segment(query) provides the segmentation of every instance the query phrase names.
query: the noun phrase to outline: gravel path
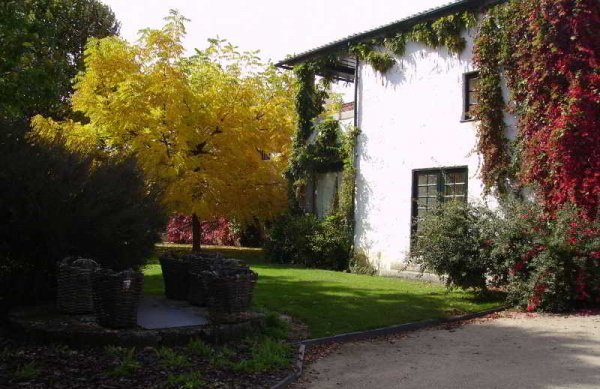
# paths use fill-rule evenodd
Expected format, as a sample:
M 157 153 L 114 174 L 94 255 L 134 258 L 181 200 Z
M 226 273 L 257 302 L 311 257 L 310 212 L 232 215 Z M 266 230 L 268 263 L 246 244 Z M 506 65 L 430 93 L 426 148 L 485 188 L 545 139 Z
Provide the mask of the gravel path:
M 600 388 L 600 315 L 582 316 L 506 314 L 497 319 L 476 321 L 461 327 L 449 329 L 435 329 L 415 332 L 400 338 L 360 342 L 341 345 L 331 355 L 319 360 L 307 368 L 302 379 L 294 388 L 403 388 L 553 388 Z

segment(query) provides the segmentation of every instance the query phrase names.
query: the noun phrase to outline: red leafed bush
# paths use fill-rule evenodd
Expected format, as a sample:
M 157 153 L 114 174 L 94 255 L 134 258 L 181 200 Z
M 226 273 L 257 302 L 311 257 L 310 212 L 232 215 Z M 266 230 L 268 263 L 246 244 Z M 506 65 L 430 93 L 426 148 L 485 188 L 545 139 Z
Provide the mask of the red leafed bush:
M 214 220 L 201 222 L 201 229 L 202 237 L 201 244 L 206 245 L 239 246 L 239 236 L 233 229 L 231 223 L 225 218 L 219 218 Z M 170 218 L 167 228 L 167 238 L 169 243 L 192 244 L 192 220 L 191 216 L 177 215 Z
M 192 244 L 192 217 L 183 215 L 177 215 L 170 218 L 167 227 L 167 238 L 168 242 L 172 243 L 185 244 Z
M 566 311 L 580 304 L 600 304 L 600 220 L 588 220 L 581 216 L 581 211 L 571 204 L 567 204 L 558 209 L 552 216 L 547 215 L 539 204 L 523 202 L 509 202 L 504 204 L 501 214 L 489 227 L 487 238 L 489 242 L 487 255 L 490 255 L 490 262 L 505 268 L 509 303 L 525 308 L 529 311 L 539 310 L 550 311 Z

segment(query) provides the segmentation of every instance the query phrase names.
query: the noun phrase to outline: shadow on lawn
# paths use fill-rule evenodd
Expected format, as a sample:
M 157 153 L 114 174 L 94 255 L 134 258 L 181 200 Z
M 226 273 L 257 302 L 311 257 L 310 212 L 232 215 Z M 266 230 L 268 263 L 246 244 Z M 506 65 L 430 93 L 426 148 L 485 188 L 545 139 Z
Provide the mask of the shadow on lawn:
M 347 332 L 358 331 L 435 318 L 440 318 L 487 309 L 499 305 L 497 300 L 482 301 L 467 292 L 448 292 L 432 287 L 429 283 L 409 282 L 402 285 L 407 285 L 406 289 L 379 287 L 356 287 L 347 281 L 340 283 L 330 280 L 304 280 L 293 277 L 265 274 L 261 271 L 262 265 L 254 267 L 259 273 L 259 282 L 255 292 L 254 307 L 289 314 L 307 324 L 313 337 L 327 336 Z M 147 285 L 155 285 L 153 289 L 159 290 L 162 283 L 161 274 L 146 276 Z M 373 284 L 377 282 L 378 278 L 373 278 Z M 274 268 L 270 265 L 263 268 Z M 395 280 L 384 280 L 388 283 Z
M 265 264 L 263 250 L 228 247 L 203 247 L 206 252 L 220 252 L 226 256 L 245 260 L 259 275 L 259 281 L 255 291 L 254 304 L 255 308 L 289 314 L 307 324 L 313 337 L 363 330 L 435 318 L 440 318 L 488 309 L 501 304 L 502 296 L 495 295 L 481 296 L 461 291 L 447 292 L 443 287 L 425 282 L 401 280 L 351 275 L 335 272 L 326 272 L 287 265 Z M 162 275 L 150 273 L 145 276 L 145 292 L 151 294 L 162 294 Z M 174 247 L 159 247 L 159 251 L 172 250 Z M 176 249 L 189 251 L 189 247 L 183 246 Z
M 317 305 L 321 302 L 326 302 L 330 305 L 323 307 L 324 311 L 339 310 L 348 311 L 359 307 L 364 309 L 376 311 L 402 311 L 408 314 L 412 311 L 433 311 L 438 313 L 437 317 L 441 317 L 453 312 L 453 307 L 466 306 L 470 305 L 474 308 L 482 304 L 498 304 L 497 296 L 489 297 L 484 297 L 464 292 L 456 292 L 432 289 L 431 285 L 425 282 L 399 280 L 397 281 L 409 283 L 412 287 L 405 290 L 395 289 L 360 287 L 354 287 L 350 284 L 336 284 L 330 281 L 308 280 L 298 280 L 292 277 L 265 275 L 261 274 L 259 278 L 260 282 L 257 288 L 257 296 L 277 300 L 285 300 L 289 305 L 299 302 Z

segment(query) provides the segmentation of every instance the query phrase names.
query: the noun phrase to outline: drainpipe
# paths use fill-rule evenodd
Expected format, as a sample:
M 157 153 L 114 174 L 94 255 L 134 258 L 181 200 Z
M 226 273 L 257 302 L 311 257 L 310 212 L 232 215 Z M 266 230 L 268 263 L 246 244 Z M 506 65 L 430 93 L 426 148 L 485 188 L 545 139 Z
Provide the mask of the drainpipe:
M 355 175 L 354 180 L 355 178 L 354 186 L 352 189 L 352 244 L 351 255 L 354 256 L 355 248 L 354 241 L 355 237 L 356 217 L 356 177 L 358 172 L 357 165 L 358 156 L 357 153 L 358 145 L 358 141 L 359 140 L 355 139 L 355 146 L 353 152 L 353 164 Z M 358 55 L 355 59 L 354 86 L 354 106 L 353 121 L 354 129 L 358 129 L 358 99 L 359 77 L 359 64 L 360 66 Z
M 354 119 L 353 117 L 355 129 L 358 125 L 358 112 L 357 108 L 358 104 L 358 92 L 359 70 L 359 61 L 358 57 L 356 57 L 355 62 L 354 84 Z

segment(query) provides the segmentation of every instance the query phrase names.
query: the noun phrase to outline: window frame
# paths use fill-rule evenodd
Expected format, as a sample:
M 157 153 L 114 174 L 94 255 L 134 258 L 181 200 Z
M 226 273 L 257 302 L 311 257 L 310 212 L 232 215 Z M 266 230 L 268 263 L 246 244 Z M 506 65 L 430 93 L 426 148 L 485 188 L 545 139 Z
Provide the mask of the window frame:
M 468 201 L 469 175 L 469 171 L 468 166 L 464 165 L 465 166 L 455 166 L 435 168 L 431 168 L 413 169 L 412 172 L 411 197 L 411 215 L 410 219 L 411 237 L 411 245 L 415 241 L 416 237 L 417 226 L 416 219 L 418 215 L 418 176 L 422 174 L 427 174 L 436 173 L 437 177 L 437 186 L 438 202 L 444 202 L 444 191 L 445 181 L 443 178 L 444 174 L 455 173 L 459 172 L 465 174 L 465 187 L 464 202 Z
M 470 122 L 479 120 L 474 116 L 469 116 L 469 112 L 471 107 L 478 104 L 471 104 L 469 97 L 469 81 L 474 78 L 479 78 L 480 73 L 477 69 L 476 71 L 474 71 L 463 73 L 463 86 L 462 91 L 463 105 L 462 109 L 461 122 Z

